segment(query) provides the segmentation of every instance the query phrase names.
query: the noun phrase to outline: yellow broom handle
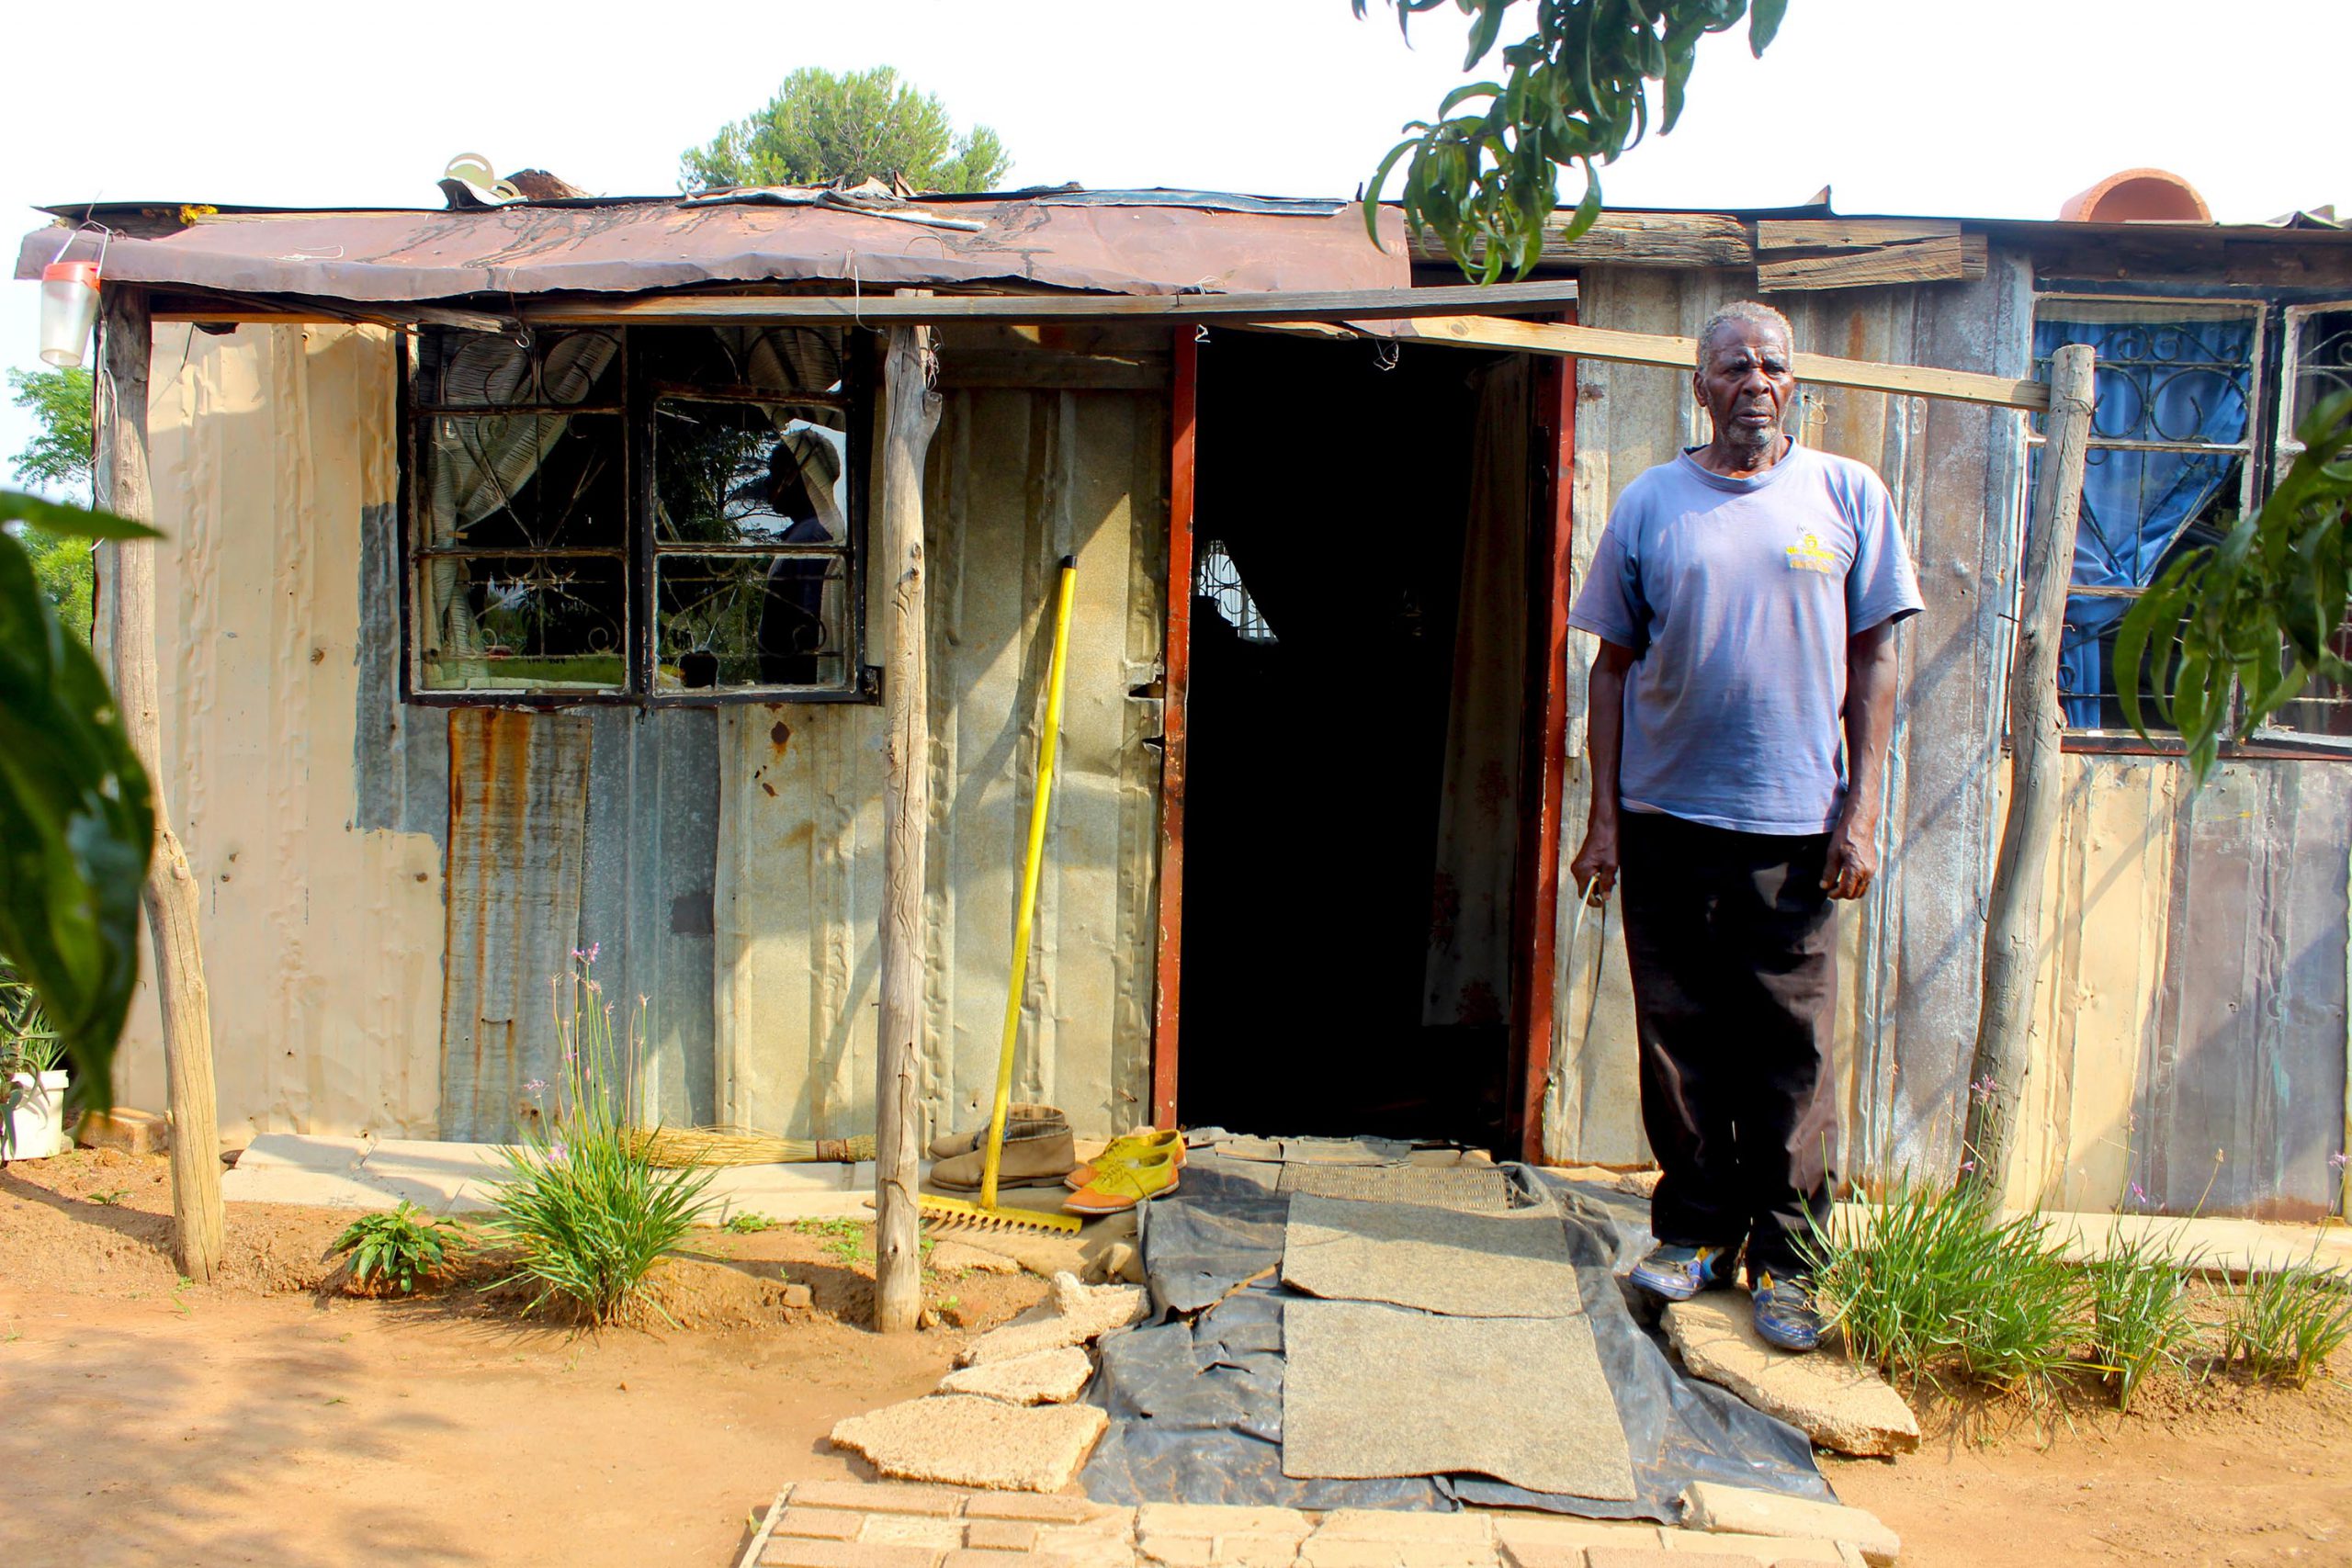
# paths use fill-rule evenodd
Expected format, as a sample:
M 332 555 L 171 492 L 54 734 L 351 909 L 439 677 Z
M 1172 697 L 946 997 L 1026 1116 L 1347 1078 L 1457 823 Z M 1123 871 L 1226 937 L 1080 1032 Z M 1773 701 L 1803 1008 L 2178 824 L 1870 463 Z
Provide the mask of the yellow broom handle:
M 1032 940 L 1035 910 L 1039 888 L 1063 700 L 1068 636 L 1076 574 L 1074 557 L 1065 557 L 1060 565 L 1054 638 L 1048 673 L 1048 694 L 1031 814 L 1017 918 L 998 1073 L 984 1158 L 980 1201 L 982 1207 L 996 1207 L 1003 1141 L 1013 1075 L 1026 967 Z

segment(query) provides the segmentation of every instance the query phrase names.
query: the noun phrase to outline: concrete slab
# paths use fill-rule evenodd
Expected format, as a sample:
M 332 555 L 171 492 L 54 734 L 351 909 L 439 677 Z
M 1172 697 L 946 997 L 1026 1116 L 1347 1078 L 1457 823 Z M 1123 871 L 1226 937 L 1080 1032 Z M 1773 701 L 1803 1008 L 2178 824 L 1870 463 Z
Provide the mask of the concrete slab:
M 1021 1406 L 971 1395 L 933 1395 L 844 1420 L 832 1428 L 831 1442 L 864 1455 L 886 1477 L 998 1490 L 1055 1493 L 1070 1484 L 1109 1423 L 1107 1414 L 1097 1406 L 1079 1404 Z
M 1055 1295 L 1050 1303 L 969 1342 L 958 1359 L 958 1366 L 974 1366 L 1091 1342 L 1104 1334 L 1142 1320 L 1149 1312 L 1149 1293 L 1144 1287 L 1125 1285 L 1088 1286 L 1067 1271 L 1054 1275 Z
M 333 1209 L 387 1210 L 394 1208 L 401 1199 L 385 1187 L 368 1182 L 356 1171 L 337 1172 L 280 1168 L 247 1169 L 242 1167 L 222 1173 L 221 1190 L 224 1201 L 293 1204 Z
M 1871 1564 L 1883 1565 L 1897 1561 L 1901 1545 L 1896 1533 L 1868 1511 L 1708 1482 L 1693 1482 L 1681 1493 L 1684 1528 L 1710 1532 L 1847 1543 L 1856 1548 Z
M 356 1173 L 361 1179 L 435 1213 L 481 1213 L 492 1208 L 492 1190 L 508 1175 L 507 1162 L 495 1145 L 406 1140 L 379 1141 L 362 1162 Z
M 951 1372 L 939 1385 L 939 1393 L 979 1395 L 1018 1404 L 1059 1404 L 1074 1401 L 1092 1377 L 1094 1364 L 1083 1347 L 1069 1346 L 1002 1360 L 991 1361 Z
M 285 1134 L 263 1134 L 254 1137 L 240 1156 L 235 1172 L 279 1171 L 348 1172 L 363 1162 L 373 1142 L 368 1139 Z
M 1816 1446 L 1857 1456 L 1883 1456 L 1915 1450 L 1920 1442 L 1919 1427 L 1908 1405 L 1883 1379 L 1827 1347 L 1810 1354 L 1792 1354 L 1771 1348 L 1755 1332 L 1751 1302 L 1737 1292 L 1719 1292 L 1668 1306 L 1663 1316 L 1668 1337 L 1691 1373 L 1724 1387 L 1752 1405 L 1804 1431 Z

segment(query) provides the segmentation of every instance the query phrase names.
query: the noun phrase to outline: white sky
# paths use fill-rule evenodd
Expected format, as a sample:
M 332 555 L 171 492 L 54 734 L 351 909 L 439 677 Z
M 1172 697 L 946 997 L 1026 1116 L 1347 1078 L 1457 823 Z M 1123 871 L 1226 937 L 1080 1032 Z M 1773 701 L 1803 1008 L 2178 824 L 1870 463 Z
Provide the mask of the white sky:
M 1459 80 L 1461 22 L 1450 8 L 1420 17 L 1408 50 L 1384 6 L 1359 24 L 1344 0 L 829 0 L 614 6 L 413 0 L 388 7 L 114 0 L 106 6 L 25 6 L 10 25 L 0 207 L 31 229 L 30 205 L 86 199 L 440 206 L 433 181 L 456 152 L 485 152 L 499 169 L 540 165 L 600 194 L 673 191 L 678 152 L 762 103 L 792 68 L 888 65 L 944 99 L 959 124 L 989 123 L 1013 152 L 1012 183 L 1195 186 L 1290 195 L 1351 195 L 1408 118 L 1424 114 Z M 2224 221 L 2352 199 L 2352 169 L 2342 157 L 2342 63 L 2352 28 L 2346 0 L 1792 0 L 1780 39 L 1759 63 L 1735 33 L 1704 47 L 1682 126 L 1605 172 L 1611 206 L 1752 207 L 1799 203 L 1830 184 L 1838 211 L 2042 218 L 2102 175 L 2140 164 L 2169 168 L 2194 182 Z M 0 319 L 0 363 L 34 368 L 38 290 L 20 282 Z M 0 410 L 0 482 L 30 426 L 12 407 Z

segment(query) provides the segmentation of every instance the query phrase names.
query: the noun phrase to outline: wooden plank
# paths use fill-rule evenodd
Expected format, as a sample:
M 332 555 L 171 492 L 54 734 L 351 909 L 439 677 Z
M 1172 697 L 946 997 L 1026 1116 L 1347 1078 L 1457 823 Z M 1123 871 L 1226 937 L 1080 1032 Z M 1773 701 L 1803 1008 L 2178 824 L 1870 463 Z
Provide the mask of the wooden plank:
M 880 539 L 876 562 L 884 599 L 885 815 L 884 900 L 880 915 L 876 1180 L 876 1329 L 885 1333 L 913 1331 L 920 1313 L 917 1077 L 926 992 L 925 866 L 931 800 L 926 632 L 927 576 L 922 494 L 925 458 L 943 405 L 930 380 L 935 365 L 926 328 L 902 324 L 888 333 L 885 376 L 886 426 L 882 452 Z
M 1695 366 L 1697 345 L 1695 338 L 1478 317 L 1441 317 L 1393 321 L 1354 322 L 1367 332 L 1410 341 L 1583 357 L 1611 362 L 1658 366 L 1687 371 Z M 1798 352 L 1792 360 L 1799 381 L 2039 411 L 2049 407 L 2049 389 L 2039 382 L 1927 367 L 1899 366 Z
M 1168 386 L 1172 367 L 1169 355 L 1081 355 L 1034 351 L 943 352 L 940 362 L 940 385 L 943 389 L 1003 389 L 1053 390 L 1159 390 Z
M 1163 667 L 1159 896 L 1151 1087 L 1151 1124 L 1164 1128 L 1178 1125 L 1180 996 L 1184 857 L 1184 813 L 1188 730 L 1195 461 L 1197 341 L 1190 331 L 1179 331 L 1174 344 L 1175 376 L 1170 407 L 1170 474 L 1168 557 Z
M 1745 268 L 1755 259 L 1745 222 L 1724 214 L 1606 212 L 1571 245 L 1561 239 L 1568 219 L 1565 213 L 1549 224 L 1542 265 L 1596 265 L 1703 268 L 1713 267 Z M 1445 265 L 1451 261 L 1442 242 L 1426 231 L 1411 240 L 1411 255 L 1418 265 Z
M 1757 223 L 1756 247 L 1759 259 L 1770 252 L 1788 250 L 1857 250 L 1874 249 L 1899 243 L 1961 236 L 1962 231 L 1959 220 L 1945 219 L 1863 219 L 1841 218 L 1826 220 L 1767 220 Z
M 156 622 L 156 540 L 106 541 L 99 547 L 98 571 L 110 679 L 126 736 L 151 781 L 154 850 L 141 893 L 153 951 L 167 1075 L 167 1107 L 174 1130 L 170 1153 L 175 1260 L 183 1276 L 209 1284 L 220 1265 L 224 1237 L 213 1042 L 198 925 L 201 893 L 171 819 L 162 752 Z M 152 324 L 144 291 L 116 286 L 105 289 L 96 428 L 95 496 L 101 506 L 132 521 L 151 523 L 154 515 L 148 427 Z
M 1522 310 L 1554 311 L 1576 299 L 1576 284 L 1572 279 L 1543 279 L 1531 282 L 1383 289 L 1154 295 L 1007 294 L 936 295 L 910 290 L 889 296 L 734 293 L 655 296 L 618 299 L 566 299 L 525 303 L 522 319 L 534 325 L 739 321 L 854 323 L 989 321 L 1028 322 L 1101 320 L 1170 321 L 1342 321 L 1363 317 L 1436 315 L 1475 310 L 1487 313 Z
M 1983 235 L 1953 236 L 1903 242 L 1867 250 L 1758 261 L 1758 288 L 1764 292 L 1827 288 L 1911 285 L 1931 282 L 1972 280 L 1984 276 L 1990 253 Z

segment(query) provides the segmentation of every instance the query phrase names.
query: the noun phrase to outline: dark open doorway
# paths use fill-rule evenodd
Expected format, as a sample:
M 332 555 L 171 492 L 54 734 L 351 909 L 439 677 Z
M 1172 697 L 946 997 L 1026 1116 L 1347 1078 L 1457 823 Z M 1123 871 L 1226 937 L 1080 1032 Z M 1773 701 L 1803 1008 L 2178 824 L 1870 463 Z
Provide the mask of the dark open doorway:
M 1182 945 L 1181 1120 L 1256 1132 L 1443 1136 L 1499 1148 L 1511 1114 L 1512 915 L 1528 638 L 1532 373 L 1512 356 L 1222 332 L 1197 348 L 1197 457 Z

